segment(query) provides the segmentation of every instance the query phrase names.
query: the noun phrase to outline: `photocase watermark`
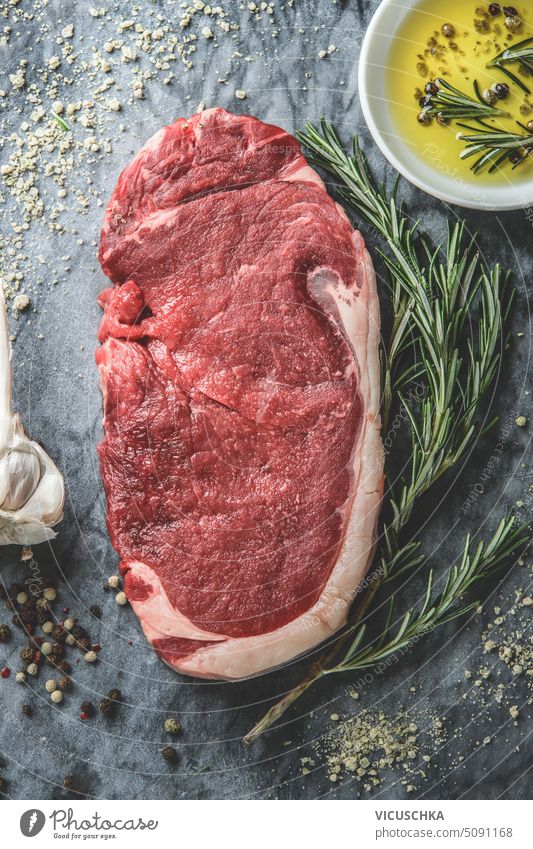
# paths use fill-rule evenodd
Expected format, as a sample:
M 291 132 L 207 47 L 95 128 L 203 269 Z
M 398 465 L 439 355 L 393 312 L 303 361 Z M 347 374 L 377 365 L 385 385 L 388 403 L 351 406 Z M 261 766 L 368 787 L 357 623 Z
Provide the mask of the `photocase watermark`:
M 33 837 L 39 834 L 42 830 L 46 822 L 46 816 L 40 809 L 30 809 L 23 813 L 20 819 L 20 829 L 22 834 L 26 837 Z
M 141 817 L 119 818 L 111 819 L 101 815 L 96 811 L 88 817 L 76 818 L 73 808 L 63 809 L 54 809 L 47 817 L 42 810 L 32 808 L 24 812 L 20 819 L 20 831 L 26 837 L 33 837 L 39 834 L 45 826 L 48 819 L 54 833 L 54 837 L 83 840 L 89 837 L 99 837 L 103 839 L 115 838 L 117 833 L 123 832 L 146 831 L 154 832 L 158 827 L 160 821 L 152 819 L 145 820 Z
M 518 413 L 512 412 L 507 418 L 502 429 L 498 442 L 492 452 L 483 470 L 476 483 L 471 489 L 461 508 L 463 513 L 468 512 L 473 504 L 477 503 L 479 497 L 483 495 L 485 491 L 485 485 L 491 478 L 495 469 L 501 461 L 502 454 L 516 419 Z
M 494 204 L 490 203 L 485 192 L 470 183 L 462 177 L 458 168 L 453 168 L 443 161 L 443 157 L 447 154 L 447 150 L 436 143 L 428 143 L 424 149 L 423 153 L 424 159 L 430 162 L 432 166 L 442 174 L 450 178 L 459 185 L 473 198 L 482 203 L 485 209 L 490 211 L 494 209 Z
M 32 556 L 26 563 L 26 567 L 30 573 L 24 578 L 24 584 L 27 592 L 34 596 L 40 594 L 43 589 L 44 579 L 38 563 Z

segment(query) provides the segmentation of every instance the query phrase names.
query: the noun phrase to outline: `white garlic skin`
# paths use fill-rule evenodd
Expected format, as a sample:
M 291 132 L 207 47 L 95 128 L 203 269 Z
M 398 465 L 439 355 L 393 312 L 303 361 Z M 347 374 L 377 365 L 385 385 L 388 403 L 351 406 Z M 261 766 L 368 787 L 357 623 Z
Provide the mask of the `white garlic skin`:
M 11 348 L 9 343 L 5 302 L 0 285 L 0 545 L 12 544 L 27 545 L 37 544 L 54 538 L 57 534 L 51 529 L 63 518 L 64 485 L 61 473 L 41 447 L 26 436 L 19 415 L 12 412 L 11 381 Z

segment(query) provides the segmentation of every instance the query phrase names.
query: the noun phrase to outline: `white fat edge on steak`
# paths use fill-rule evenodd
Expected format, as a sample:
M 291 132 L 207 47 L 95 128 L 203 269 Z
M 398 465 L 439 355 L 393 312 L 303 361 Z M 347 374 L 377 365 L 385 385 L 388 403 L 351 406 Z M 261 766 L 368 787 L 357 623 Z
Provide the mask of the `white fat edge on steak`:
M 351 460 L 352 492 L 342 509 L 346 526 L 338 557 L 319 599 L 310 609 L 285 625 L 270 632 L 251 637 L 227 637 L 199 629 L 178 611 L 170 613 L 173 609 L 158 577 L 148 565 L 138 562 L 125 564 L 152 588 L 146 601 L 131 599 L 131 604 L 142 625 L 144 633 L 150 642 L 172 636 L 209 642 L 217 640 L 218 644 L 198 648 L 192 653 L 168 664 L 177 671 L 203 678 L 237 679 L 253 676 L 278 666 L 302 654 L 330 637 L 345 624 L 348 612 L 372 558 L 375 546 L 375 533 L 383 487 L 383 452 L 380 433 L 380 384 L 379 355 L 380 319 L 374 269 L 360 234 L 355 231 L 354 240 L 357 254 L 362 265 L 360 272 L 362 284 L 357 296 L 347 309 L 347 289 L 343 286 L 328 286 L 328 294 L 336 304 L 336 320 L 340 322 L 342 335 L 349 341 L 359 368 L 359 392 L 367 401 L 359 437 L 355 444 Z M 166 626 L 170 614 L 171 627 Z

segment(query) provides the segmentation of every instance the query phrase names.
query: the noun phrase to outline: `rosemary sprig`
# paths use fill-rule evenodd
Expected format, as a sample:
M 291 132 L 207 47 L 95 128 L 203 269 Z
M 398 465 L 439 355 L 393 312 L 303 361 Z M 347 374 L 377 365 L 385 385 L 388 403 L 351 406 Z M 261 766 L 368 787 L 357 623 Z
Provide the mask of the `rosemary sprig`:
M 507 278 L 496 264 L 488 273 L 481 265 L 472 242 L 464 246 L 464 224 L 457 225 L 451 230 L 443 260 L 440 248 L 425 237 L 417 237 L 417 225 L 410 226 L 406 213 L 396 202 L 396 187 L 390 194 L 375 185 L 356 138 L 351 156 L 345 153 L 329 123 L 323 121 L 319 130 L 309 123 L 298 137 L 310 153 L 310 161 L 335 176 L 342 199 L 384 238 L 389 251 L 381 253 L 391 276 L 392 329 L 387 352 L 384 411 L 387 418 L 394 393 L 400 398 L 409 418 L 412 440 L 412 454 L 400 487 L 389 479 L 389 516 L 385 519 L 379 565 L 361 604 L 353 611 L 346 632 L 336 639 L 328 652 L 315 663 L 304 680 L 273 707 L 244 739 L 251 742 L 278 719 L 290 705 L 322 676 L 355 668 L 361 662 L 371 665 L 377 652 L 393 651 L 407 635 L 426 633 L 454 616 L 471 609 L 456 607 L 463 594 L 478 580 L 487 575 L 524 541 L 522 530 L 515 529 L 511 519 L 504 520 L 487 546 L 480 545 L 472 555 L 470 537 L 465 538 L 461 563 L 449 571 L 444 590 L 432 600 L 433 579 L 431 574 L 422 610 L 405 618 L 397 633 L 391 637 L 392 610 L 379 639 L 363 647 L 364 625 L 359 625 L 383 585 L 424 561 L 416 535 L 405 540 L 403 532 L 421 498 L 444 473 L 467 457 L 478 433 L 475 422 L 485 394 L 494 386 L 503 342 L 503 328 L 512 297 L 507 295 Z M 421 402 L 407 400 L 407 388 L 415 379 L 423 384 L 426 394 Z M 480 313 L 477 335 L 472 339 L 473 305 L 479 301 Z M 351 644 L 341 661 L 336 660 L 349 639 Z
M 466 143 L 466 147 L 460 154 L 461 160 L 480 154 L 471 167 L 472 171 L 477 174 L 487 167 L 489 173 L 493 173 L 501 164 L 508 160 L 512 161 L 513 170 L 525 162 L 533 153 L 533 134 L 521 123 L 517 122 L 526 133 L 513 133 L 495 129 L 485 130 L 461 124 L 458 125 L 470 132 L 458 134 L 458 138 Z
M 508 278 L 497 264 L 488 273 L 482 265 L 472 240 L 465 245 L 464 223 L 455 225 L 450 232 L 443 259 L 440 246 L 434 246 L 427 237 L 420 237 L 422 259 L 417 248 L 417 227 L 410 226 L 403 208 L 397 206 L 395 190 L 388 196 L 384 188 L 375 185 L 357 141 L 354 141 L 352 156 L 346 154 L 329 124 L 323 120 L 319 131 L 309 124 L 299 138 L 310 153 L 310 162 L 333 174 L 340 183 L 338 190 L 343 199 L 381 235 L 389 250 L 380 253 L 390 273 L 394 319 L 388 354 L 388 373 L 384 379 L 398 395 L 411 424 L 412 452 L 410 467 L 406 472 L 406 482 L 391 496 L 392 518 L 383 528 L 385 542 L 380 571 L 387 577 L 393 570 L 396 575 L 414 553 L 412 540 L 403 550 L 398 535 L 410 519 L 416 502 L 446 472 L 468 454 L 476 435 L 475 418 L 485 394 L 492 384 L 499 364 L 503 329 L 512 300 L 508 290 Z M 460 344 L 463 337 L 470 337 L 473 303 L 478 294 L 480 298 L 481 313 L 476 340 L 469 339 L 467 346 Z M 415 377 L 424 383 L 426 393 L 423 402 L 409 401 L 406 389 Z M 409 344 L 414 344 L 415 359 L 404 366 L 405 354 Z M 412 342 L 413 327 L 417 340 Z
M 367 632 L 364 624 L 358 625 L 363 615 L 357 615 L 351 627 L 313 667 L 302 682 L 290 691 L 268 711 L 243 739 L 246 744 L 252 743 L 281 717 L 289 707 L 315 683 L 330 674 L 350 672 L 371 668 L 398 652 L 403 652 L 423 637 L 446 623 L 466 614 L 479 606 L 478 600 L 462 605 L 462 599 L 475 584 L 495 574 L 513 554 L 524 547 L 528 538 L 523 527 L 516 524 L 514 518 L 510 516 L 502 520 L 488 543 L 479 542 L 473 553 L 470 534 L 466 538 L 460 561 L 452 566 L 446 575 L 444 588 L 433 597 L 433 570 L 429 574 L 422 603 L 419 608 L 411 608 L 398 622 L 394 623 L 394 602 L 390 603 L 386 623 L 380 635 L 368 644 L 362 643 Z M 333 662 L 349 636 L 352 640 L 350 646 L 340 661 Z
M 439 87 L 437 93 L 428 95 L 429 106 L 424 109 L 425 113 L 433 117 L 437 116 L 447 120 L 468 119 L 482 120 L 488 118 L 508 116 L 508 112 L 485 102 L 482 97 L 477 81 L 474 82 L 474 92 L 477 97 L 473 98 L 458 89 L 443 78 L 437 78 L 434 83 Z
M 70 131 L 70 127 L 68 123 L 60 116 L 54 111 L 51 111 L 51 117 L 55 120 L 59 127 L 65 131 Z
M 514 45 L 508 47 L 487 63 L 487 68 L 497 68 L 506 75 L 527 94 L 531 93 L 530 88 L 515 74 L 506 67 L 507 64 L 519 63 L 528 70 L 530 74 L 533 74 L 533 37 L 529 37 Z
M 401 618 L 399 626 L 394 630 L 393 622 L 395 609 L 394 600 L 391 599 L 386 625 L 378 638 L 367 645 L 363 644 L 367 626 L 363 624 L 356 629 L 353 641 L 343 658 L 336 666 L 324 671 L 324 674 L 365 669 L 375 665 L 395 653 L 404 649 L 424 635 L 452 620 L 469 613 L 479 605 L 478 600 L 462 605 L 461 600 L 476 583 L 493 575 L 526 540 L 524 531 L 511 516 L 502 520 L 493 536 L 487 544 L 480 541 L 473 552 L 471 537 L 467 534 L 461 559 L 448 570 L 443 589 L 434 597 L 434 572 L 430 569 L 423 602 L 419 609 L 411 609 Z

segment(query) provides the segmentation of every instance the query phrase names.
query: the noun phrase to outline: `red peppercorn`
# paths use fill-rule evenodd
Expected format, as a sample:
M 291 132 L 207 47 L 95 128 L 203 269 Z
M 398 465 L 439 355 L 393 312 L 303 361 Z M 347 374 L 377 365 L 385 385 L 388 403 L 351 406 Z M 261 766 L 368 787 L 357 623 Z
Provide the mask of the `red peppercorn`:
M 4 667 L 1 671 L 1 673 L 0 673 L 2 678 L 5 679 L 9 678 L 11 671 L 8 667 Z
M 90 717 L 88 713 L 84 711 L 81 711 L 79 717 L 80 715 L 80 719 L 84 721 L 85 720 L 89 719 Z

